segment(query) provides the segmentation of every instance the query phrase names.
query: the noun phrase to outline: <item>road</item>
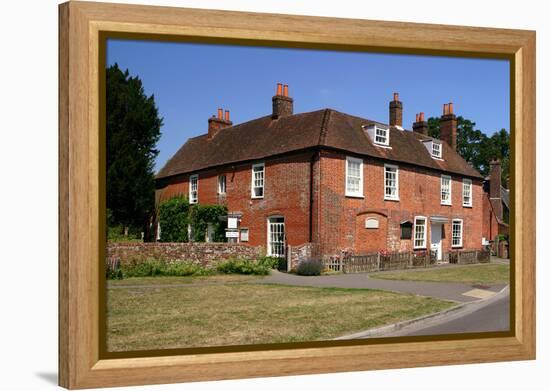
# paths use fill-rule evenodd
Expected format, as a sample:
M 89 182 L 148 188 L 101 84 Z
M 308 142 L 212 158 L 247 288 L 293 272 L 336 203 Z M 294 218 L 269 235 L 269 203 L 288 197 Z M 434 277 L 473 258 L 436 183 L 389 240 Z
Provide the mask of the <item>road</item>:
M 425 327 L 401 335 L 432 335 L 494 331 L 509 331 L 509 326 L 510 308 L 509 295 L 507 295 L 469 314 L 457 318 L 444 321 L 439 324 Z

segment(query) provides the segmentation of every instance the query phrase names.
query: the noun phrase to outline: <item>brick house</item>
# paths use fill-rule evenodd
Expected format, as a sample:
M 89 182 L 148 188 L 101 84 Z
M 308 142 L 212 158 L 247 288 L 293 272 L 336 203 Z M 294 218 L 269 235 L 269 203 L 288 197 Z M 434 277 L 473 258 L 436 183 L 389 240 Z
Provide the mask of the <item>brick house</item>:
M 402 121 L 403 105 L 396 93 L 389 105 L 389 125 L 329 109 L 293 114 L 293 100 L 288 94 L 288 87 L 278 84 L 276 95 L 272 97 L 272 114 L 233 126 L 228 111 L 218 110 L 218 115 L 208 119 L 208 133 L 189 139 L 159 172 L 156 179 L 157 203 L 179 194 L 187 194 L 191 203 L 211 204 L 224 203 L 228 208 L 230 221 L 228 228 L 232 240 L 265 247 L 268 255 L 283 256 L 287 245 L 296 246 L 313 242 L 322 256 L 337 254 L 344 250 L 360 253 L 378 251 L 437 250 L 439 260 L 443 260 L 445 253 L 453 249 L 479 249 L 482 243 L 483 177 L 456 153 L 457 122 L 452 103 L 445 104 L 441 122 L 441 140 L 429 137 L 427 124 L 422 113 L 418 114 L 412 130 L 404 130 Z

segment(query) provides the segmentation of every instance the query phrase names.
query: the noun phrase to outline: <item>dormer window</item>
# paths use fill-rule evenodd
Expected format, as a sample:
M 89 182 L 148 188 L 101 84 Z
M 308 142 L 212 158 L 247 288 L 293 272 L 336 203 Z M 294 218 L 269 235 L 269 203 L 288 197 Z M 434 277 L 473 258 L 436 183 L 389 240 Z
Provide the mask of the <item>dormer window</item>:
M 389 128 L 374 124 L 372 124 L 363 127 L 375 145 L 389 147 L 390 143 L 390 135 Z
M 440 143 L 433 141 L 432 144 L 432 152 L 431 150 L 432 157 L 440 159 L 442 158 L 442 152 L 441 143 Z
M 442 159 L 442 143 L 437 140 L 427 139 L 429 140 L 425 140 L 421 141 L 431 155 L 432 158 L 437 159 Z

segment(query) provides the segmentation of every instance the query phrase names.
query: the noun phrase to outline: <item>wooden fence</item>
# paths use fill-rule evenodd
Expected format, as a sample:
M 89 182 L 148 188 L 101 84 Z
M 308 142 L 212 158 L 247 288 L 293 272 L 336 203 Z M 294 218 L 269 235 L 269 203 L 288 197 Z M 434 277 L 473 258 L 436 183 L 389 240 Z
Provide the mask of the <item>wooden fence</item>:
M 372 272 L 379 271 L 418 268 L 433 266 L 437 263 L 436 251 L 416 252 L 410 252 L 374 253 L 353 255 L 347 254 L 340 256 L 327 257 L 324 261 L 324 265 L 326 269 L 337 272 L 350 273 Z M 450 263 L 466 264 L 475 263 L 485 263 L 489 262 L 490 258 L 489 252 L 484 250 L 465 250 L 463 251 L 454 251 L 447 254 Z
M 454 264 L 465 264 L 486 263 L 490 263 L 490 254 L 489 250 L 464 250 L 460 251 L 452 251 L 448 253 L 448 262 Z

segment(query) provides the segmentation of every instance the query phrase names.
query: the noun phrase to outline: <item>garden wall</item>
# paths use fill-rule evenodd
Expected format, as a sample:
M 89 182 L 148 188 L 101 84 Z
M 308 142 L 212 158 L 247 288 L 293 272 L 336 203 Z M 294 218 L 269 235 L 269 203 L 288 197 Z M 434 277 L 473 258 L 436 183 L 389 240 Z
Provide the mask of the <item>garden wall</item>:
M 289 271 L 295 269 L 297 265 L 300 260 L 308 259 L 312 259 L 319 258 L 319 245 L 315 243 L 306 243 L 296 246 L 287 246 L 287 270 Z
M 163 259 L 168 261 L 181 260 L 186 260 L 195 262 L 205 266 L 211 265 L 221 261 L 233 258 L 239 258 L 256 259 L 263 254 L 261 246 L 254 247 L 235 243 L 170 243 L 148 242 L 146 243 L 108 243 L 107 248 L 107 258 L 109 259 L 114 256 L 119 258 L 122 264 L 132 259 L 141 258 L 150 258 Z

